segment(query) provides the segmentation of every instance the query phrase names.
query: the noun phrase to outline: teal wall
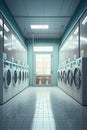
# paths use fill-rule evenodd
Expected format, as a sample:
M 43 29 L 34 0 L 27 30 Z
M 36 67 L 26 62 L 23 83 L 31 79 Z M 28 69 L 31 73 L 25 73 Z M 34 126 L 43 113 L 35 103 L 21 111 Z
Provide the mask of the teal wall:
M 18 36 L 19 38 L 22 42 L 23 43 L 25 43 L 25 39 L 19 28 L 14 19 L 12 15 L 11 14 L 11 13 L 8 8 L 4 1 L 5 0 L 0 0 L 0 12 L 2 12 L 2 13 L 10 25 L 14 31 Z
M 57 86 L 57 68 L 59 60 L 58 58 L 59 56 L 59 46 L 60 40 L 56 39 L 35 39 L 34 42 L 32 38 L 31 40 L 28 40 L 26 41 L 28 49 L 28 61 L 30 69 L 30 86 L 34 85 L 33 84 L 33 80 L 34 72 L 33 68 L 35 67 L 33 61 L 33 57 L 34 59 L 33 54 L 33 45 L 38 46 L 53 46 L 54 47 L 53 56 L 53 72 L 54 70 L 53 75 L 53 86 Z
M 87 7 L 87 0 L 81 0 L 81 1 L 73 16 L 65 31 L 64 34 L 61 39 L 61 45 L 62 45 L 64 41 L 67 37 L 77 22 L 78 20 L 81 16 L 84 11 Z

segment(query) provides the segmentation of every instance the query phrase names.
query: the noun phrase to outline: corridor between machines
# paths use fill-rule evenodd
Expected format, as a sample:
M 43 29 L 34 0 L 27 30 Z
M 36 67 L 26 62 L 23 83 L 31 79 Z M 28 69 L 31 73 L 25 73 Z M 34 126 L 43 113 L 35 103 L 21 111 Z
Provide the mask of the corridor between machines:
M 30 87 L 21 93 L 5 104 L 0 106 L 0 130 L 86 130 L 87 128 L 87 111 L 86 107 L 82 106 L 56 87 L 49 87 L 37 88 L 39 87 L 34 88 Z
M 87 0 L 0 0 L 0 130 L 87 130 Z

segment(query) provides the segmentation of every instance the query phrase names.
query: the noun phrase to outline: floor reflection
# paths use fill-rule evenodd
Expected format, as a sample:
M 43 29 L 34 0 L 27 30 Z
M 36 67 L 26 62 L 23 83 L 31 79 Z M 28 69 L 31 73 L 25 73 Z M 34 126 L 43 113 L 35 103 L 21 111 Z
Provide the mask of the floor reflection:
M 50 97 L 50 93 L 49 89 L 44 88 L 40 88 L 36 93 L 36 106 L 35 113 L 34 117 L 33 122 L 32 130 L 55 130 L 55 123 L 52 110 L 51 106 Z
M 66 94 L 56 87 L 36 87 L 32 87 L 28 89 L 27 89 L 20 94 L 15 97 L 11 100 L 5 104 L 0 106 L 0 130 L 87 130 L 87 107 L 84 107 L 79 104 Z

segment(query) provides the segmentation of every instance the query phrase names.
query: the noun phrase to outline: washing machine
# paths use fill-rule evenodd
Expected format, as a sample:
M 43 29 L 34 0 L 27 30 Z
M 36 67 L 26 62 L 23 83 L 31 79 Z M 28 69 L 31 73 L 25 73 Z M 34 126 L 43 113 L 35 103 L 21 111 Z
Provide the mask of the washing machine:
M 57 73 L 57 85 L 61 84 L 60 83 L 61 76 L 60 72 L 60 68 L 58 68 Z
M 64 77 L 65 65 L 63 65 L 62 70 L 61 77 L 62 75 L 62 87 L 64 88 L 65 83 L 64 82 Z
M 20 83 L 21 85 L 20 76 L 20 66 L 17 62 L 16 68 L 17 74 L 17 78 L 16 87 L 17 87 L 16 90 L 18 94 L 20 90 Z
M 22 64 L 22 91 L 24 89 L 25 85 L 24 73 L 24 66 Z
M 26 87 L 28 87 L 28 83 L 29 79 L 28 80 L 29 76 L 27 65 L 25 68 L 25 81 Z
M 26 74 L 26 70 L 27 72 L 26 67 L 25 65 L 24 74 L 24 78 L 25 86 L 27 86 Z
M 66 65 L 65 66 L 63 72 L 63 78 L 64 86 L 66 86 L 67 80 L 67 76 Z
M 13 89 L 13 96 L 15 96 L 18 92 L 18 67 L 16 63 L 13 63 L 12 70 L 12 77 Z
M 23 90 L 24 86 L 24 72 L 23 74 L 24 70 L 23 65 L 20 65 L 19 70 L 19 92 Z
M 2 71 L 4 71 L 3 67 L 4 69 L 3 62 L 3 56 L 1 52 L 0 54 L 0 104 L 3 104 L 3 86 L 4 88 L 3 80 L 4 76 L 3 78 L 4 72 Z
M 83 59 L 85 58 L 80 58 L 76 60 L 75 59 L 74 65 L 73 69 L 74 68 L 73 70 L 74 74 L 74 81 L 73 85 L 74 89 L 74 99 L 78 101 L 78 102 L 82 104 L 84 102 L 82 101 L 83 97 L 82 98 L 83 94 L 82 96 L 83 91 L 82 93 L 83 89 L 83 85 L 82 80 L 83 80 L 85 79 L 82 79 L 83 71 L 84 70 L 83 67 L 84 64 L 83 61 L 84 63 Z M 85 77 L 84 76 L 84 78 L 85 78 Z
M 74 67 L 74 85 L 73 83 L 74 89 L 74 96 L 75 100 L 79 102 L 79 103 L 83 105 L 87 105 L 87 70 L 86 72 L 87 68 L 87 57 L 82 57 L 77 59 L 75 64 Z
M 18 85 L 19 91 L 20 91 L 22 87 L 21 88 L 22 84 L 22 68 L 20 64 L 18 67 L 19 72 L 18 70 Z
M 63 69 L 63 83 L 64 91 L 67 91 L 67 64 L 66 64 Z
M 26 80 L 26 66 L 24 64 L 24 84 L 23 88 L 25 89 L 27 85 Z
M 62 87 L 63 79 L 63 73 L 62 75 L 63 71 L 62 73 L 63 67 L 64 66 L 60 66 L 58 69 L 58 87 L 61 88 Z
M 68 86 L 67 91 L 70 96 L 72 96 L 72 92 L 73 88 L 72 86 L 73 82 L 73 75 L 72 62 L 70 62 L 69 64 L 68 62 L 68 66 L 67 77 L 67 88 Z
M 13 92 L 12 87 L 12 62 L 8 61 L 9 60 L 4 60 L 3 63 L 3 103 L 7 101 L 11 98 L 12 98 L 13 94 L 12 96 L 12 90 Z
M 27 82 L 27 86 L 29 86 L 29 68 L 27 64 L 27 69 L 26 76 Z
M 58 77 L 58 88 L 60 86 L 61 80 L 61 70 L 59 66 L 57 73 Z

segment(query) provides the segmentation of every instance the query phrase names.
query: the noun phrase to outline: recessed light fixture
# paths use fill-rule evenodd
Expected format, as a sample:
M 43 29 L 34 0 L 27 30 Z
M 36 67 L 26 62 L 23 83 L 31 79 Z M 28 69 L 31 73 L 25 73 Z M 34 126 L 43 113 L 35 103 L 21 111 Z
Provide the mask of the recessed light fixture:
M 30 25 L 31 29 L 48 29 L 49 28 L 48 25 Z
M 87 15 L 82 22 L 82 25 L 85 25 L 87 22 Z

